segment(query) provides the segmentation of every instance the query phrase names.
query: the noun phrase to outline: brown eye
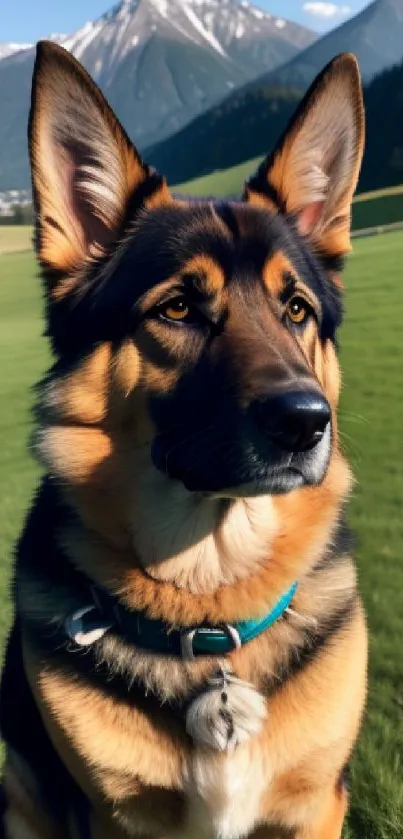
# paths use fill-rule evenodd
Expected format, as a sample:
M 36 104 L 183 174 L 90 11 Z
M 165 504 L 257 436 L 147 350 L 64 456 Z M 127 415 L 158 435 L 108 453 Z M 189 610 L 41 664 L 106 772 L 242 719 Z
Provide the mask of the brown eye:
M 288 317 L 293 323 L 297 324 L 301 324 L 305 322 L 309 316 L 311 310 L 309 305 L 302 297 L 298 296 L 294 296 L 287 304 L 286 313 Z
M 167 303 L 160 307 L 159 312 L 160 316 L 165 319 L 178 322 L 188 320 L 191 313 L 190 308 L 183 297 L 178 297 L 167 302 Z

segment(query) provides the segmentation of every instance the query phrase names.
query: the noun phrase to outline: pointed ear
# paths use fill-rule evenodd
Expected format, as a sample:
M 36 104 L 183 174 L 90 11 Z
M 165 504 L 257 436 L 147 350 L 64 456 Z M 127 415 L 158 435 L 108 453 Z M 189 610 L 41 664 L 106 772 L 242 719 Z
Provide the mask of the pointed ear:
M 341 257 L 350 250 L 351 202 L 357 185 L 364 147 L 364 113 L 361 83 L 357 61 L 352 54 L 342 54 L 329 64 L 312 85 L 274 152 L 262 163 L 257 172 L 246 185 L 244 200 L 262 206 L 267 205 L 295 218 L 300 233 L 309 238 L 320 254 L 326 257 Z
M 36 217 L 37 254 L 46 269 L 64 272 L 71 271 L 81 265 L 87 258 L 101 254 L 112 240 L 117 236 L 131 202 L 139 206 L 156 205 L 158 195 L 161 203 L 169 201 L 169 193 L 164 180 L 145 165 L 98 88 L 80 64 L 64 49 L 50 42 L 41 42 L 38 46 L 33 80 L 31 109 L 29 124 L 29 143 Z

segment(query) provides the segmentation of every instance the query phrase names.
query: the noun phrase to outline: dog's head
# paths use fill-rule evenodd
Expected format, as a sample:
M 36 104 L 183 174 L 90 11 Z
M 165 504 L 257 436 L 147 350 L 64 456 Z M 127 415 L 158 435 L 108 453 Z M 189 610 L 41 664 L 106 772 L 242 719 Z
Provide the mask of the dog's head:
M 350 244 L 350 212 L 363 150 L 363 105 L 356 59 L 346 54 L 335 59 L 316 80 L 277 147 L 246 186 L 242 202 L 192 201 L 172 196 L 164 179 L 144 163 L 103 97 L 81 66 L 60 47 L 44 43 L 38 47 L 30 125 L 30 147 L 37 221 L 36 244 L 46 286 L 48 328 L 57 360 L 44 392 L 42 408 L 43 450 L 52 471 L 68 483 L 97 485 L 119 497 L 119 513 L 154 482 L 177 499 L 178 487 L 195 497 L 242 498 L 285 494 L 321 484 L 338 447 L 336 419 L 339 379 L 334 337 L 341 318 L 341 285 L 337 276 Z

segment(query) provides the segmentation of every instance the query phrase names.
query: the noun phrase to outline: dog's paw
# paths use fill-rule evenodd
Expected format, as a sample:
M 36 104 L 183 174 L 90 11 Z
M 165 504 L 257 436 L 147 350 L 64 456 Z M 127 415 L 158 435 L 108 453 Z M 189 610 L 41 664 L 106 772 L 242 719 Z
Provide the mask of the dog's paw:
M 266 716 L 266 704 L 264 698 L 249 684 L 224 672 L 209 681 L 205 692 L 199 695 L 189 706 L 186 717 L 186 729 L 188 733 L 197 744 L 223 751 L 231 749 L 243 743 L 259 732 Z

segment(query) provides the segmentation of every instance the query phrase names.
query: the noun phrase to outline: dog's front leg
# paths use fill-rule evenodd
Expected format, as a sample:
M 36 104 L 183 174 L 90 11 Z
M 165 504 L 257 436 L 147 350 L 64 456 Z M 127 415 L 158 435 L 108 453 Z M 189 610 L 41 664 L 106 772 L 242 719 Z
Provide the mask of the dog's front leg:
M 312 823 L 296 833 L 295 839 L 340 839 L 348 806 L 348 792 L 344 783 L 340 783 L 325 797 L 319 810 L 320 814 Z
M 297 833 L 294 839 L 340 839 L 342 832 L 344 820 L 344 810 L 339 803 L 335 803 L 335 805 L 324 820 L 322 820 L 318 823 L 310 825 Z
M 118 825 L 112 823 L 108 815 L 97 812 L 93 812 L 90 818 L 90 839 L 128 839 L 129 834 L 120 829 Z M 141 839 L 141 835 L 136 833 L 136 839 Z
M 16 753 L 9 749 L 4 770 L 1 792 L 2 796 L 2 812 L 0 816 L 0 839 L 70 839 L 67 825 L 57 825 L 45 810 L 35 785 L 35 780 L 25 763 Z
M 347 789 L 339 784 L 335 789 L 326 794 L 318 804 L 318 808 L 314 817 L 302 827 L 292 829 L 268 827 L 260 827 L 249 839 L 340 839 L 348 804 L 348 796 Z

